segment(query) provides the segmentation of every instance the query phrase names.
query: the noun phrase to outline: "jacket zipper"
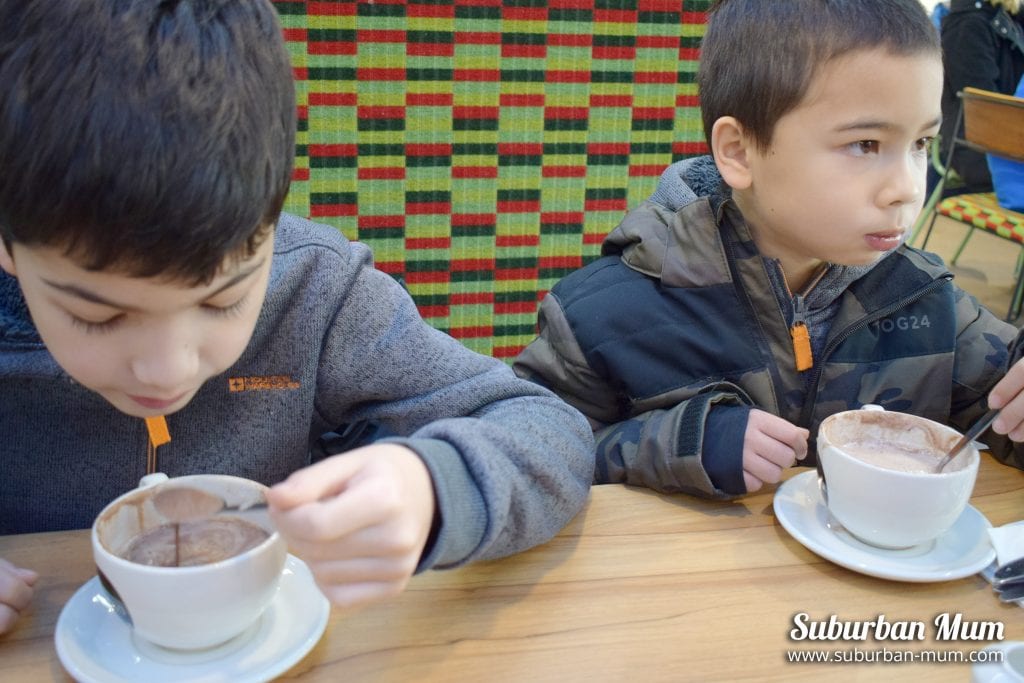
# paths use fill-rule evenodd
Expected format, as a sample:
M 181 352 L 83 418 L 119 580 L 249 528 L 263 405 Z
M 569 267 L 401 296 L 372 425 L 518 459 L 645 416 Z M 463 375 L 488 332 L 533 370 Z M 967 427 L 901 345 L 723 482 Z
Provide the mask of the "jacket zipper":
M 802 409 L 799 426 L 809 428 L 812 414 L 816 399 L 817 390 L 824 362 L 835 348 L 856 332 L 872 322 L 887 316 L 896 311 L 918 300 L 952 280 L 952 275 L 946 274 L 941 276 L 916 292 L 849 325 L 827 343 L 821 354 L 821 362 L 817 363 L 807 392 L 804 405 Z
M 812 368 L 814 363 L 809 331 L 806 321 L 807 308 L 806 298 L 822 279 L 829 269 L 828 263 L 821 265 L 818 270 L 804 286 L 800 291 L 794 294 L 790 288 L 780 264 L 779 271 L 783 280 L 783 284 L 791 298 L 793 313 L 792 321 L 789 328 L 795 363 L 795 367 L 798 372 L 802 372 Z

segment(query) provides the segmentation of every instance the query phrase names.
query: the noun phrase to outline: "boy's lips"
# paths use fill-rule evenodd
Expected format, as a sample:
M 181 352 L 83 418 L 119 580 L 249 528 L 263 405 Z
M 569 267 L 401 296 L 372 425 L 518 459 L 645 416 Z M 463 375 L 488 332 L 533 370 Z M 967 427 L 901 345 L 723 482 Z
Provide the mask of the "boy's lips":
M 144 408 L 157 410 L 171 407 L 182 399 L 189 392 L 184 392 L 169 399 L 164 399 L 142 396 L 128 395 L 131 399 Z
M 889 230 L 869 234 L 865 236 L 865 240 L 871 249 L 878 251 L 889 251 L 899 246 L 902 243 L 905 232 L 901 230 Z

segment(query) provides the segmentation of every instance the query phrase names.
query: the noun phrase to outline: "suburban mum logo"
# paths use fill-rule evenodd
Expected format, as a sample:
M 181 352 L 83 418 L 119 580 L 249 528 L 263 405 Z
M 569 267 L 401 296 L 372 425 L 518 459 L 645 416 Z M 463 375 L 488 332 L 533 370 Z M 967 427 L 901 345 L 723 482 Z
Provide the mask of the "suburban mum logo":
M 804 612 L 794 615 L 792 622 L 793 626 L 789 633 L 790 639 L 796 641 L 864 641 L 870 639 L 877 641 L 922 641 L 926 639 L 926 623 L 919 621 L 888 621 L 883 613 L 868 621 L 855 621 L 841 620 L 833 613 L 828 620 L 814 621 Z M 1004 624 L 1000 622 L 976 621 L 964 620 L 962 614 L 941 613 L 932 620 L 935 641 L 992 640 L 1004 640 Z
M 300 389 L 301 383 L 286 375 L 275 375 L 273 376 L 262 376 L 232 377 L 228 378 L 228 386 L 230 392 L 288 390 Z

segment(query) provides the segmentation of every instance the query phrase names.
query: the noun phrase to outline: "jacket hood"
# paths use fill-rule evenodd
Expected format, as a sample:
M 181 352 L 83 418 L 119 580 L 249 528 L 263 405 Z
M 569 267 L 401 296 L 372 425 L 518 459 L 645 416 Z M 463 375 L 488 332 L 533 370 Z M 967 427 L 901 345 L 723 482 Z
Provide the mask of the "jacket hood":
M 720 200 L 730 195 L 729 188 L 724 183 L 712 156 L 702 156 L 677 162 L 668 167 L 661 175 L 658 186 L 649 201 L 675 211 L 701 197 L 714 197 Z
M 706 286 L 731 281 L 718 228 L 718 214 L 729 206 L 724 202 L 730 194 L 710 156 L 703 156 L 674 163 L 665 170 L 653 195 L 625 216 L 620 224 L 606 237 L 602 247 L 602 255 L 620 255 L 625 264 L 637 271 L 662 280 L 668 286 Z

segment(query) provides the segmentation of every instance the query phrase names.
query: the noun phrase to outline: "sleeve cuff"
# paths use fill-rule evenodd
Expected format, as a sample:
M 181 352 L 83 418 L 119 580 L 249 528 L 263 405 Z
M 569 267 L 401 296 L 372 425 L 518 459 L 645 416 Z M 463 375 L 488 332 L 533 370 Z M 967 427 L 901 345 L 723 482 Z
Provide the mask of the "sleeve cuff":
M 464 562 L 477 549 L 485 535 L 488 517 L 484 499 L 458 451 L 451 444 L 437 439 L 415 438 L 385 438 L 380 441 L 398 443 L 415 451 L 424 462 L 431 476 L 435 499 L 435 518 L 432 532 L 416 570 L 416 574 L 434 568 L 452 567 Z
M 746 493 L 742 462 L 743 442 L 750 410 L 749 406 L 716 405 L 707 413 L 701 455 L 701 459 L 704 470 L 715 487 L 729 494 L 738 495 Z

